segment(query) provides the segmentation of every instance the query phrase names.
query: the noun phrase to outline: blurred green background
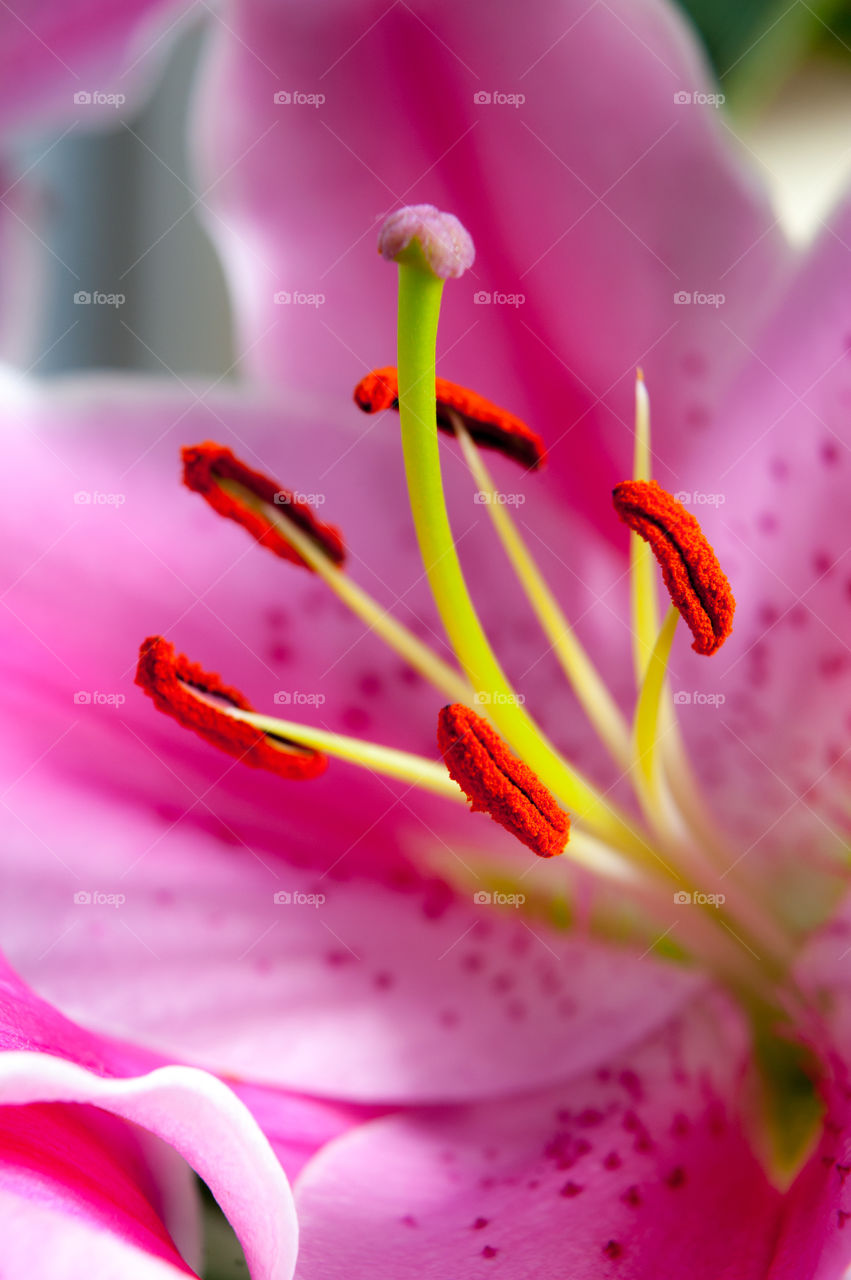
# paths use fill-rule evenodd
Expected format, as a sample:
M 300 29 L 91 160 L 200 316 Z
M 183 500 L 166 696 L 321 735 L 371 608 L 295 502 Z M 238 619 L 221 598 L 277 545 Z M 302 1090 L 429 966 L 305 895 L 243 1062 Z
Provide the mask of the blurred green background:
M 680 0 L 680 4 L 699 32 L 732 109 L 736 111 L 757 111 L 810 57 L 851 59 L 851 12 L 846 0 L 761 0 Z

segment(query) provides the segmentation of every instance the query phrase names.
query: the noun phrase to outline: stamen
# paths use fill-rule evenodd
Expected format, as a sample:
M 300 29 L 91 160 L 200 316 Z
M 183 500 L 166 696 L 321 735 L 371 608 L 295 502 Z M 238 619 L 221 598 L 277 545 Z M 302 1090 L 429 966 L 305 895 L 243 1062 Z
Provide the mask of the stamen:
M 637 767 L 646 785 L 653 811 L 661 811 L 659 790 L 661 782 L 659 718 L 670 653 L 677 624 L 680 614 L 673 604 L 669 609 L 650 658 L 640 692 L 636 712 L 633 732 Z
M 201 492 L 215 510 L 234 519 L 279 556 L 314 571 L 348 608 L 415 669 L 445 694 L 454 698 L 470 697 L 470 688 L 465 679 L 341 571 L 342 545 L 336 530 L 315 520 L 307 504 L 299 504 L 307 511 L 310 522 L 308 528 L 295 514 L 297 503 L 273 503 L 268 494 L 284 494 L 272 482 L 247 467 L 228 450 L 208 444 L 184 449 L 183 456 L 193 475 L 185 483 Z M 209 459 L 216 459 L 225 455 L 225 468 L 235 477 L 210 466 Z M 206 488 L 202 487 L 208 472 L 213 475 Z M 331 543 L 325 535 L 334 535 Z M 316 536 L 317 526 L 322 536 Z
M 486 721 L 461 703 L 442 708 L 438 721 L 438 743 L 451 777 L 458 783 L 470 802 L 472 811 L 484 811 L 542 858 L 563 854 L 569 838 L 570 820 L 532 770 L 512 752 Z
M 228 714 L 228 708 L 249 712 L 254 709 L 238 690 L 225 684 L 216 673 L 209 673 L 183 655 L 176 653 L 173 645 L 160 636 L 150 636 L 142 643 L 135 682 L 150 696 L 157 708 L 223 751 L 252 767 L 265 769 L 288 779 L 310 779 L 322 773 L 327 765 L 327 758 L 319 751 L 256 729 Z
M 639 534 L 633 533 L 630 539 L 630 569 L 633 658 L 636 682 L 640 686 L 660 628 L 660 616 L 656 590 L 656 572 L 651 549 Z M 635 397 L 633 481 L 647 481 L 651 480 L 651 431 L 650 402 L 642 369 L 636 370 Z
M 435 383 L 437 405 L 436 418 L 438 428 L 449 434 L 456 434 L 455 415 L 459 418 L 475 442 L 483 447 L 497 450 L 530 470 L 541 469 L 546 461 L 546 449 L 542 439 L 521 419 L 469 389 L 437 376 Z M 370 413 L 399 408 L 397 368 L 392 366 L 374 370 L 358 382 L 354 392 L 355 401 L 363 411 Z
M 689 626 L 694 637 L 693 650 L 707 656 L 715 653 L 731 632 L 735 603 L 729 583 L 696 518 L 654 481 L 625 481 L 613 490 L 614 505 L 622 520 L 650 545 L 662 569 L 664 579 L 673 602 Z
M 629 769 L 632 760 L 629 728 L 587 652 L 576 635 L 538 568 L 505 504 L 500 502 L 493 480 L 464 424 L 456 420 L 455 427 L 465 458 L 480 492 L 488 497 L 487 509 L 505 551 L 533 609 L 579 701 L 619 767 Z
M 336 528 L 318 520 L 309 504 L 261 473 L 250 468 L 238 459 L 229 448 L 210 441 L 198 445 L 184 447 L 181 452 L 184 465 L 184 483 L 191 489 L 201 494 L 218 513 L 241 524 L 263 545 L 280 557 L 309 568 L 308 563 L 281 534 L 272 521 L 255 505 L 248 506 L 232 488 L 236 484 L 260 501 L 280 511 L 281 517 L 292 523 L 321 547 L 334 564 L 342 565 L 346 557 L 342 536 Z
M 455 782 L 449 777 L 441 764 L 419 755 L 309 726 L 256 713 L 235 711 L 230 713 L 233 717 L 266 733 L 324 752 L 331 756 L 362 767 L 376 773 L 405 781 L 448 799 L 463 802 L 463 798 Z

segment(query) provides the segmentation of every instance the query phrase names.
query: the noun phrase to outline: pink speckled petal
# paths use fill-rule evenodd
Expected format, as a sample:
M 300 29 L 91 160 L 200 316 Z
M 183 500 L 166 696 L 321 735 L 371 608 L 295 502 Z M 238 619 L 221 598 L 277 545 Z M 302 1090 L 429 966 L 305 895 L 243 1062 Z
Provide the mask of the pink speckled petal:
M 613 1275 L 645 1280 L 766 1280 L 781 1215 L 781 1196 L 768 1185 L 735 1119 L 739 1073 L 746 1047 L 737 1021 L 719 999 L 704 1000 L 623 1057 L 600 1057 L 596 1070 L 568 1085 L 494 1105 L 379 1120 L 327 1148 L 305 1171 L 296 1193 L 302 1232 L 298 1280 L 359 1280 L 368 1276 L 402 1280 L 424 1275 L 523 1280 L 599 1280 Z M 800 1244 L 789 1241 L 789 1262 L 807 1257 Z
M 725 403 L 720 427 L 682 470 L 682 488 L 698 498 L 689 508 L 699 514 L 733 584 L 738 604 L 732 640 L 710 665 L 675 656 L 674 689 L 724 696 L 724 704 L 693 700 L 680 711 L 697 760 L 726 821 L 734 823 L 741 850 L 747 850 L 751 865 L 783 846 L 789 859 L 816 865 L 829 855 L 843 855 L 850 824 L 846 800 L 851 775 L 847 753 L 851 699 L 851 505 L 847 502 L 851 472 L 851 205 L 844 205 L 803 263 Z

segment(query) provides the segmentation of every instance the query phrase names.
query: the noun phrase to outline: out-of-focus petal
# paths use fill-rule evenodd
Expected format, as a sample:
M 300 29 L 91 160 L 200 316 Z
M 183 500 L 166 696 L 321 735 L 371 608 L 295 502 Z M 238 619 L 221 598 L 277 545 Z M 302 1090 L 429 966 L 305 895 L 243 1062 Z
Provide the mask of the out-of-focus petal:
M 748 368 L 730 389 L 715 430 L 682 471 L 682 484 L 718 552 L 738 599 L 731 643 L 710 663 L 679 661 L 673 687 L 725 697 L 723 705 L 694 699 L 681 715 L 704 775 L 722 801 L 723 817 L 736 823 L 745 848 L 772 855 L 780 842 L 802 864 L 819 853 L 838 852 L 847 838 L 849 817 L 845 801 L 851 776 L 847 754 L 851 692 L 851 505 L 848 496 L 851 473 L 851 347 L 851 206 L 845 204 L 801 265 L 769 325 L 750 353 L 751 339 L 736 328 L 735 337 L 749 357 Z
M 791 259 L 763 192 L 715 107 L 704 100 L 714 90 L 696 43 L 672 5 L 655 0 L 471 5 L 435 0 L 416 8 L 367 2 L 282 9 L 252 1 L 234 6 L 229 27 L 215 27 L 196 110 L 209 229 L 222 250 L 240 322 L 240 346 L 250 367 L 285 383 L 346 392 L 369 368 L 393 362 L 395 276 L 376 259 L 376 233 L 386 210 L 425 200 L 458 215 L 476 241 L 475 268 L 446 290 L 438 370 L 520 414 L 551 445 L 551 482 L 611 527 L 606 495 L 630 461 L 631 385 L 637 363 L 644 365 L 654 397 L 659 480 L 674 489 L 680 465 L 706 430 L 724 386 L 745 355 L 729 329 L 751 336 L 768 312 Z
M 0 9 L 0 129 L 43 127 L 70 120 L 87 127 L 96 123 L 115 122 L 117 110 L 138 94 L 143 70 L 162 55 L 166 42 L 182 12 L 188 8 L 187 0 L 37 0 L 12 0 Z

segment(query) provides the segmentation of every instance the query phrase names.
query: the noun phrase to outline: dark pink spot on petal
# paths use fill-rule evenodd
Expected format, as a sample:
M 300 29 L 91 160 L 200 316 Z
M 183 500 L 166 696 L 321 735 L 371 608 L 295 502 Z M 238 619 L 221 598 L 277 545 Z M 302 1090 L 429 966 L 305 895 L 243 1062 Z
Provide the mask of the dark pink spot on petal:
M 581 1194 L 584 1188 L 580 1185 L 572 1181 L 568 1181 L 559 1189 L 559 1195 L 566 1198 L 573 1198 Z
M 482 1257 L 490 1259 L 497 1256 L 498 1251 L 494 1246 L 486 1245 L 481 1252 Z
M 682 1113 L 677 1113 L 674 1117 L 671 1128 L 671 1131 L 674 1136 L 683 1137 L 689 1133 L 691 1126 L 688 1117 Z
M 343 709 L 341 718 L 344 726 L 347 731 L 357 734 L 365 732 L 369 727 L 371 722 L 371 718 L 368 712 L 363 708 L 356 706 L 350 706 Z
M 634 1071 L 628 1069 L 621 1072 L 618 1078 L 620 1084 L 629 1094 L 633 1100 L 637 1102 L 641 1100 L 643 1091 L 640 1079 Z
M 609 1240 L 603 1249 L 603 1253 L 607 1258 L 615 1260 L 621 1257 L 623 1253 L 623 1248 L 621 1244 L 614 1240 Z
M 477 1230 L 483 1229 L 489 1225 L 489 1219 L 482 1217 L 478 1217 L 472 1225 L 472 1229 Z

